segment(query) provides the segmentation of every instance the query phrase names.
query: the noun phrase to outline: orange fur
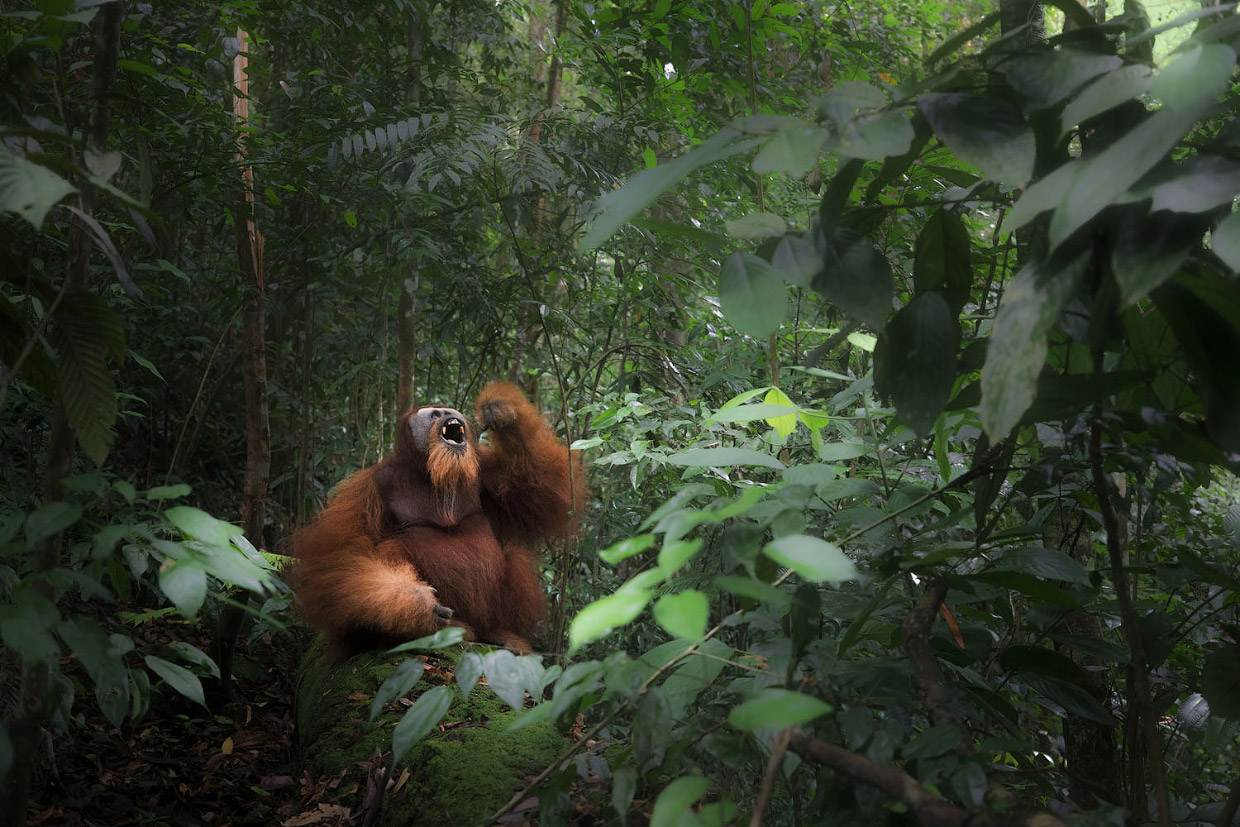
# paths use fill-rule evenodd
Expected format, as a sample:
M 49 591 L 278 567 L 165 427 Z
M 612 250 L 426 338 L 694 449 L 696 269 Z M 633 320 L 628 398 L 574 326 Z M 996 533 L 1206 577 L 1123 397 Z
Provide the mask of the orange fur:
M 471 429 L 463 452 L 424 438 L 425 452 L 419 450 L 410 432 L 418 409 L 402 415 L 395 453 L 344 481 L 317 518 L 293 535 L 293 553 L 298 559 L 290 578 L 306 621 L 329 634 L 337 658 L 429 634 L 446 625 L 444 606 L 477 637 L 524 653 L 546 606 L 534 558 L 523 546 L 574 532 L 587 495 L 580 457 L 570 453 L 532 406 L 511 383 L 492 383 L 479 396 L 477 421 L 489 429 L 487 445 L 480 445 Z

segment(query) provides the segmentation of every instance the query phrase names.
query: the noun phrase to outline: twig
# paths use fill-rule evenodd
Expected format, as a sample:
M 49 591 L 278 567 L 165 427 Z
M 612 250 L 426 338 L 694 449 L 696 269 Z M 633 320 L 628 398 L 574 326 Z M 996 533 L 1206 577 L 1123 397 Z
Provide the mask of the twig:
M 786 754 L 793 731 L 792 727 L 787 727 L 779 733 L 764 773 L 754 811 L 750 821 L 750 827 L 760 827 L 763 814 L 769 801 L 773 788 L 775 778 Z
M 1094 405 L 1090 433 L 1089 449 L 1093 481 L 1099 507 L 1099 513 L 1105 533 L 1113 585 L 1120 608 L 1121 626 L 1130 649 L 1134 700 L 1145 747 L 1146 760 L 1152 777 L 1160 827 L 1171 827 L 1169 799 L 1160 735 L 1154 713 L 1150 691 L 1146 657 L 1124 565 L 1117 518 L 1110 496 L 1107 477 L 1104 472 L 1101 447 L 1103 420 L 1102 405 L 1100 401 Z M 1094 356 L 1095 372 L 1102 373 L 1102 352 L 1096 349 Z M 1134 795 L 1145 796 L 1144 790 L 1133 790 Z
M 0 387 L 0 411 L 3 410 L 9 388 L 18 377 L 20 371 L 41 336 L 44 329 L 55 313 L 67 291 L 70 279 L 65 279 L 53 301 L 32 332 L 23 349 L 1 380 L 3 383 Z

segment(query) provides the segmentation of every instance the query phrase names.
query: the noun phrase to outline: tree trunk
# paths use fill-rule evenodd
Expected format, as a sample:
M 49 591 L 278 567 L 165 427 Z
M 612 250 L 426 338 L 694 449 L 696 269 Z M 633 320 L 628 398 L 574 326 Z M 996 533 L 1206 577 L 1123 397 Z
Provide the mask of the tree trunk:
M 401 279 L 397 319 L 398 347 L 398 383 L 395 413 L 398 415 L 413 405 L 415 393 L 415 363 L 417 351 L 416 331 L 414 323 L 415 315 L 415 301 L 420 275 L 416 264 L 411 264 L 409 275 Z
M 39 761 L 42 743 L 42 727 L 48 713 L 51 673 L 49 664 L 22 662 L 17 704 L 5 723 L 12 746 L 12 763 L 0 793 L 0 824 L 24 824 L 33 773 Z M 101 153 L 106 150 L 110 116 L 110 95 L 115 77 L 123 17 L 122 2 L 104 5 L 97 17 L 93 63 L 92 109 L 87 139 L 91 149 Z M 62 501 L 66 493 L 61 481 L 71 473 L 74 460 L 76 435 L 62 405 L 57 405 L 52 413 L 48 463 L 44 483 L 44 502 Z M 80 289 L 87 283 L 90 254 L 93 244 L 88 229 L 79 221 L 74 221 L 69 232 L 68 262 L 63 293 L 68 294 Z M 32 573 L 37 591 L 49 600 L 55 595 L 41 575 L 59 567 L 62 547 L 62 536 L 59 532 L 40 541 L 36 547 Z M 94 216 L 95 190 L 85 182 L 81 182 L 80 209 L 85 216 Z
M 266 380 L 265 341 L 265 289 L 262 267 L 262 239 L 253 222 L 253 169 L 242 164 L 242 188 L 237 208 L 235 227 L 238 263 L 245 290 L 243 301 L 243 374 L 246 408 L 247 465 L 244 485 L 242 514 L 243 530 L 255 548 L 261 548 L 267 490 L 270 474 L 270 432 Z M 239 605 L 227 604 L 221 610 L 212 652 L 220 671 L 220 690 L 227 696 L 231 691 L 232 661 L 237 636 L 245 616 L 248 597 L 243 595 Z M 247 33 L 239 29 L 237 34 L 240 50 L 234 61 L 234 108 L 239 128 L 248 118 Z M 244 141 L 238 133 L 238 161 L 245 162 Z

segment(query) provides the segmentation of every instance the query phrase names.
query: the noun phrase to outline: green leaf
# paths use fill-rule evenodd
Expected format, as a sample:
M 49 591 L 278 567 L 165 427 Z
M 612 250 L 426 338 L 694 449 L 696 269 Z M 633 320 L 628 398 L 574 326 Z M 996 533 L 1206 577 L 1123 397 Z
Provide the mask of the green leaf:
M 1200 682 L 1200 690 L 1209 704 L 1212 715 L 1232 719 L 1240 719 L 1240 694 L 1235 690 L 1240 684 L 1240 646 L 1229 644 L 1216 648 L 1206 656 Z
M 892 308 L 893 280 L 891 267 L 885 256 L 869 241 L 842 227 L 831 232 L 824 245 L 823 268 L 813 282 L 813 288 L 825 298 L 850 316 L 866 324 L 873 330 L 882 329 Z
M 145 497 L 149 502 L 153 502 L 184 497 L 191 493 L 192 487 L 186 484 L 174 484 L 176 485 L 159 486 L 151 488 L 146 492 Z
M 217 679 L 220 677 L 220 671 L 218 666 L 212 658 L 200 649 L 188 643 L 180 641 L 174 641 L 168 645 L 180 658 L 200 668 Z
M 440 630 L 431 635 L 415 639 L 398 645 L 388 650 L 389 654 L 411 651 L 441 649 L 460 643 L 464 638 L 465 630 L 459 627 L 451 626 Z
M 1071 682 L 1079 682 L 1085 680 L 1086 676 L 1082 668 L 1070 658 L 1058 652 L 1044 647 L 1018 645 L 1009 647 L 1000 654 L 1000 662 L 1005 670 L 1027 674 L 1047 675 Z
M 787 235 L 779 241 L 772 256 L 772 267 L 789 283 L 802 287 L 810 287 L 813 281 L 821 271 L 823 266 L 823 251 L 811 238 L 819 235 L 815 233 L 807 233 L 803 236 Z
M 631 766 L 621 766 L 612 770 L 612 781 L 611 806 L 621 815 L 623 823 L 627 823 L 626 816 L 633 800 L 637 785 L 636 770 Z M 0 773 L 0 778 L 4 777 Z
M 706 594 L 696 590 L 690 589 L 676 594 L 663 595 L 653 606 L 654 619 L 673 637 L 695 640 L 701 638 L 705 631 L 709 613 L 709 606 Z
M 162 678 L 170 686 L 183 696 L 207 708 L 200 680 L 187 669 L 157 657 L 149 655 L 144 658 L 147 666 Z
M 768 688 L 751 693 L 744 702 L 730 711 L 728 719 L 732 726 L 742 730 L 777 729 L 804 724 L 831 711 L 832 707 L 816 697 L 778 688 Z
M 818 452 L 818 457 L 825 462 L 838 462 L 874 453 L 877 449 L 873 446 L 855 442 L 826 443 Z
M 6 145 L 0 144 L 0 213 L 13 212 L 28 221 L 36 231 L 40 231 L 47 212 L 64 197 L 77 189 L 50 170 L 16 155 Z
M 519 712 L 524 706 L 525 693 L 529 692 L 536 700 L 540 695 L 543 670 L 539 656 L 530 655 L 519 657 L 510 651 L 501 649 L 486 653 L 483 657 L 483 667 L 488 686 L 503 700 Z
M 201 562 L 196 559 L 183 559 L 166 565 L 160 569 L 159 576 L 160 587 L 163 592 L 176 606 L 179 611 L 187 618 L 195 617 L 205 599 L 206 591 L 206 574 Z
M 777 414 L 768 417 L 764 420 L 783 438 L 788 437 L 797 427 L 797 407 L 785 393 L 778 388 L 771 388 L 764 397 L 764 404 L 782 407 L 789 409 L 790 413 Z
M 956 353 L 959 341 L 959 328 L 954 314 L 939 294 L 931 292 L 919 296 L 893 318 L 880 338 L 874 356 L 876 389 L 894 402 L 900 419 L 919 435 L 927 435 L 950 398 L 956 377 Z
M 629 623 L 639 615 L 649 601 L 650 595 L 648 591 L 641 590 L 621 591 L 595 601 L 584 607 L 574 618 L 570 626 L 569 635 L 570 648 L 575 650 L 606 635 L 616 627 Z
M 1161 100 L 1165 108 L 1176 109 L 1194 109 L 1200 105 L 1212 103 L 1226 88 L 1236 61 L 1236 53 L 1229 45 L 1216 43 L 1191 43 L 1180 55 L 1157 74 L 1150 88 L 1151 95 Z
M 606 563 L 613 565 L 644 551 L 653 545 L 655 538 L 654 533 L 646 533 L 629 538 L 623 539 L 600 551 L 598 556 Z
M 907 115 L 900 111 L 889 110 L 872 116 L 860 117 L 845 123 L 838 128 L 838 134 L 828 142 L 828 147 L 842 156 L 867 160 L 877 160 L 892 156 L 899 156 L 907 152 L 914 139 L 914 129 Z
M 84 616 L 78 615 L 64 622 L 58 629 L 60 635 L 85 668 L 95 686 L 95 698 L 108 720 L 117 728 L 121 727 L 130 710 L 130 691 L 128 671 L 122 659 L 123 653 L 95 622 Z M 132 641 L 117 635 L 132 649 Z
M 467 699 L 472 690 L 483 673 L 483 660 L 480 654 L 473 652 L 465 652 L 459 660 L 455 670 L 455 674 L 458 685 L 462 691 L 463 697 Z
M 762 549 L 765 555 L 786 567 L 794 570 L 804 578 L 816 582 L 830 581 L 835 582 L 856 579 L 859 575 L 854 563 L 835 545 L 819 538 L 803 535 L 789 535 L 770 542 Z
M 1088 573 L 1081 564 L 1062 551 L 1056 549 L 1040 547 L 1030 547 L 1006 551 L 993 565 L 993 571 L 1017 571 L 1049 579 L 1060 580 L 1087 586 L 1090 581 Z
M 1108 709 L 1084 688 L 1074 683 L 1046 675 L 1025 674 L 1024 678 L 1028 684 L 1040 693 L 1063 708 L 1068 712 L 1109 727 L 1117 726 L 1118 722 Z
M 653 809 L 649 823 L 650 827 L 677 827 L 696 821 L 688 811 L 689 807 L 705 796 L 710 788 L 710 780 L 699 776 L 683 776 L 673 781 L 660 792 Z
M 1121 225 L 1112 248 L 1112 269 L 1120 294 L 1121 307 L 1126 307 L 1136 303 L 1177 272 L 1192 250 L 1201 240 L 1203 232 L 1201 221 L 1192 216 L 1162 212 L 1132 217 Z
M 442 685 L 426 690 L 406 712 L 394 730 L 392 738 L 393 760 L 394 765 L 402 759 L 411 746 L 422 740 L 441 721 L 448 711 L 452 702 L 452 691 L 450 687 Z
M 25 520 L 25 536 L 28 544 L 32 545 L 61 532 L 78 522 L 82 514 L 82 508 L 75 503 L 61 502 L 50 502 L 42 505 L 30 514 Z
M 105 460 L 114 437 L 112 430 L 117 410 L 115 384 L 106 359 L 124 352 L 124 329 L 120 318 L 100 297 L 86 291 L 78 291 L 64 296 L 55 317 L 51 338 L 57 350 L 58 382 L 66 415 L 84 452 L 99 466 Z
M 702 539 L 698 538 L 690 540 L 671 539 L 673 535 L 669 534 L 660 550 L 657 561 L 658 567 L 664 578 L 668 578 L 674 575 L 686 562 L 694 557 L 702 548 L 704 544 Z
M 932 290 L 941 293 L 952 313 L 958 313 L 968 300 L 972 284 L 971 246 L 968 233 L 963 221 L 956 211 L 940 207 L 928 220 L 917 239 L 914 264 L 914 285 L 919 295 Z
M 820 112 L 830 118 L 838 126 L 842 126 L 852 120 L 859 110 L 873 110 L 887 105 L 887 98 L 880 89 L 870 84 L 854 81 L 842 81 L 830 89 L 822 98 L 820 104 Z
M 404 661 L 385 679 L 377 691 L 370 708 L 369 720 L 374 721 L 382 712 L 385 705 L 399 698 L 406 696 L 421 677 L 425 669 L 425 663 L 417 658 Z
M 795 425 L 795 420 L 797 408 L 789 400 L 789 404 L 775 403 L 761 403 L 745 404 L 730 408 L 723 408 L 707 417 L 707 421 L 723 423 L 744 423 L 759 420 L 769 420 L 773 418 L 791 416 Z
M 924 94 L 918 98 L 918 108 L 944 144 L 960 159 L 979 168 L 992 181 L 1021 186 L 1032 177 L 1035 152 L 1035 139 L 1018 110 L 1005 100 L 979 95 L 953 92 Z
M 741 332 L 763 339 L 778 329 L 785 315 L 786 291 L 782 279 L 770 264 L 753 254 L 736 252 L 725 261 L 720 272 L 718 288 L 721 309 L 726 319 Z
M 1154 76 L 1151 68 L 1143 64 L 1133 64 L 1116 69 L 1095 80 L 1066 105 L 1061 116 L 1061 134 L 1065 133 L 1083 122 L 1145 93 L 1151 86 Z
M 197 508 L 186 506 L 175 506 L 164 512 L 167 519 L 187 536 L 217 547 L 229 547 L 232 536 L 241 534 L 241 529 L 231 524 L 218 519 Z
M 636 174 L 629 179 L 622 188 L 602 196 L 596 204 L 592 225 L 580 243 L 580 249 L 584 252 L 594 248 L 607 239 L 660 195 L 698 168 L 751 148 L 754 144 L 753 140 L 737 141 L 741 134 L 736 128 L 727 127 L 711 138 L 677 158 Z
M 783 463 L 768 454 L 749 449 L 728 447 L 690 449 L 668 456 L 666 460 L 669 464 L 700 467 L 759 466 L 780 469 L 785 467 Z
M 1049 230 L 1049 242 L 1052 250 L 1105 208 L 1118 200 L 1136 182 L 1159 162 L 1180 140 L 1196 121 L 1200 110 L 1185 108 L 1164 108 L 1155 112 L 1095 157 L 1071 161 L 1029 188 L 1018 203 L 1017 208 L 1028 198 L 1041 207 L 1047 194 L 1038 192 L 1044 183 L 1055 182 L 1053 187 L 1057 192 L 1067 180 L 1070 185 L 1055 211 Z
M 1178 213 L 1196 213 L 1209 211 L 1221 206 L 1230 205 L 1240 190 L 1240 162 L 1213 155 L 1199 155 L 1178 164 L 1157 170 L 1130 192 L 1131 197 L 1140 200 L 1152 198 L 1151 211 L 1170 211 Z
M 748 576 L 730 575 L 723 575 L 715 578 L 714 582 L 716 586 L 738 595 L 756 600 L 770 603 L 775 606 L 784 606 L 791 600 L 789 594 L 766 582 Z
M 1026 111 L 1045 109 L 1060 102 L 1091 79 L 1121 67 L 1122 61 L 1116 56 L 1082 52 L 1065 49 L 1017 59 L 1005 65 L 1004 71 L 1010 84 L 1026 98 Z
M 1005 438 L 1034 400 L 1038 376 L 1044 365 L 1048 349 L 1047 334 L 1056 322 L 1084 274 L 1089 257 L 1083 254 L 1070 262 L 1058 265 L 1036 260 L 1029 262 L 1012 280 L 1006 289 L 995 318 L 982 377 L 981 420 L 993 443 Z
M 783 173 L 796 177 L 804 176 L 816 166 L 827 137 L 825 129 L 807 124 L 799 124 L 778 132 L 763 145 L 756 155 L 751 166 L 753 172 L 759 175 L 774 173 Z
M 901 754 L 907 760 L 913 760 L 923 758 L 930 758 L 945 754 L 951 751 L 959 740 L 961 733 L 959 728 L 953 725 L 944 724 L 931 727 L 913 736 L 905 746 L 901 748 Z
M 1234 272 L 1240 272 L 1240 213 L 1233 213 L 1220 221 L 1211 234 L 1211 246 L 1214 253 Z
M 761 239 L 770 237 L 781 236 L 787 231 L 787 225 L 783 218 L 775 214 L 763 212 L 751 212 L 740 218 L 726 221 L 725 226 L 728 234 L 734 238 L 743 239 Z
M 59 647 L 50 632 L 62 622 L 59 613 L 52 602 L 32 589 L 18 587 L 13 590 L 7 603 L 0 603 L 0 635 L 6 647 L 20 656 L 24 662 L 32 664 L 50 662 L 59 656 Z

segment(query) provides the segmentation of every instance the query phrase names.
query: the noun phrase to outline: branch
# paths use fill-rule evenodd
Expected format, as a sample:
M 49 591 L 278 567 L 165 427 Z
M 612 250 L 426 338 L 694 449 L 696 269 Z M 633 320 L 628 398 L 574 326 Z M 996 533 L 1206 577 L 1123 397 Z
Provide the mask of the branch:
M 864 756 L 795 730 L 790 737 L 789 748 L 806 760 L 823 766 L 876 789 L 908 807 L 921 827 L 963 827 L 967 824 L 980 826 L 983 822 L 971 820 L 969 812 L 932 792 L 899 768 L 877 763 Z
M 948 589 L 947 579 L 940 577 L 929 582 L 924 593 L 906 617 L 901 628 L 901 642 L 903 650 L 914 668 L 913 688 L 915 692 L 926 708 L 933 724 L 954 726 L 961 732 L 955 747 L 957 753 L 964 755 L 971 754 L 974 750 L 968 728 L 949 703 L 943 673 L 929 640 L 932 626 Z

